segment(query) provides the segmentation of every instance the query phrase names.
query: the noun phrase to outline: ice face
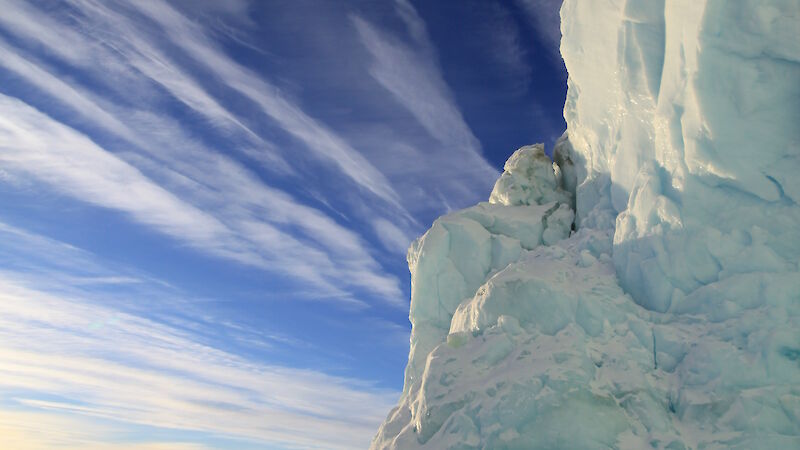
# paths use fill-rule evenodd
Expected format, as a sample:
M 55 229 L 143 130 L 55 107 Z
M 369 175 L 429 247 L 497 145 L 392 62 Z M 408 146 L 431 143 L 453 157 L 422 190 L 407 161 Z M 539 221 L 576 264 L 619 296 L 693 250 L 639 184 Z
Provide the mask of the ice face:
M 496 184 L 490 201 L 437 219 L 430 230 L 412 244 L 407 256 L 411 275 L 411 297 L 410 319 L 413 325 L 409 361 L 406 371 L 404 392 L 408 392 L 422 374 L 428 354 L 437 346 L 445 342 L 456 308 L 467 298 L 472 296 L 483 283 L 510 263 L 516 261 L 525 253 L 543 244 L 550 244 L 568 236 L 573 220 L 573 213 L 567 200 L 569 195 L 558 186 L 552 162 L 544 153 L 543 145 L 520 148 L 512 155 L 504 173 Z
M 564 113 L 569 128 L 554 150 L 554 166 L 540 146 L 524 147 L 511 156 L 487 203 L 441 218 L 408 252 L 412 277 L 412 340 L 404 394 L 377 434 L 372 448 L 517 448 L 521 449 L 626 448 L 694 449 L 699 448 L 780 449 L 800 447 L 800 149 L 800 3 L 793 1 L 565 1 L 562 10 L 562 53 L 570 76 Z
M 760 258 L 750 267 L 756 272 L 767 266 L 773 271 L 796 270 L 800 248 L 797 202 L 800 164 L 800 48 L 800 3 L 793 1 L 671 1 L 583 2 L 568 0 L 562 6 L 562 53 L 570 75 L 565 113 L 571 142 L 578 159 L 585 162 L 586 174 L 580 181 L 609 177 L 609 197 L 618 216 L 614 241 L 614 262 L 625 290 L 650 310 L 667 311 L 672 301 L 706 284 L 734 273 L 751 271 L 740 262 Z M 595 195 L 582 203 L 579 187 L 578 218 L 594 207 Z M 765 242 L 742 245 L 742 240 L 753 241 L 752 233 L 769 235 Z

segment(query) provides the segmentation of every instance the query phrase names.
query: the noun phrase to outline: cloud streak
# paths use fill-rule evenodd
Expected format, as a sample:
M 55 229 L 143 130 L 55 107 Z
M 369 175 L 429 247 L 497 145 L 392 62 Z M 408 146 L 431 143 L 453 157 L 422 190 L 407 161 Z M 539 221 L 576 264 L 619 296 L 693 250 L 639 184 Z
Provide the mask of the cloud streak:
M 425 25 L 409 2 L 401 1 L 397 3 L 399 13 L 416 42 L 418 50 L 388 36 L 360 17 L 353 15 L 352 19 L 362 43 L 374 59 L 370 72 L 375 80 L 393 95 L 395 99 L 409 111 L 423 128 L 442 145 L 453 149 L 469 162 L 466 166 L 472 168 L 473 173 L 493 178 L 497 175 L 496 170 L 488 164 L 482 156 L 480 143 L 469 128 L 455 102 L 451 93 L 440 72 L 427 33 Z
M 47 450 L 55 448 L 80 448 L 86 450 L 208 450 L 212 448 L 204 445 L 190 442 L 181 442 L 179 438 L 172 440 L 149 439 L 146 443 L 119 442 L 125 435 L 126 430 L 122 427 L 105 424 L 100 424 L 88 417 L 70 416 L 51 410 L 31 412 L 26 410 L 0 411 L 0 433 L 3 437 L 3 445 L 16 450 Z
M 142 37 L 146 32 L 121 16 L 99 5 L 90 9 L 92 16 L 73 15 L 85 33 L 81 33 L 16 0 L 6 0 L 4 7 L 6 13 L 0 22 L 23 40 L 40 44 L 52 55 L 81 69 L 124 97 L 126 101 L 158 98 L 158 94 L 144 81 L 148 80 L 160 87 L 211 124 L 238 137 L 249 146 L 259 149 L 258 156 L 266 161 L 269 169 L 289 174 L 293 170 L 272 144 L 256 134 L 235 115 L 224 107 L 162 51 Z M 2 64 L 58 99 L 75 102 L 78 89 L 52 76 L 34 62 L 14 54 L 15 50 L 4 44 L 2 51 L 9 60 Z M 81 113 L 90 115 L 104 126 L 113 126 L 113 131 L 120 133 L 122 128 L 97 112 L 88 108 L 78 108 Z M 94 4 L 78 0 L 77 4 L 87 8 Z M 157 107 L 150 101 L 147 110 Z M 122 137 L 132 139 L 130 133 Z
M 228 448 L 246 448 L 248 443 L 283 448 L 353 448 L 366 446 L 381 418 L 400 393 L 378 388 L 363 380 L 329 375 L 319 371 L 266 364 L 225 349 L 250 343 L 223 341 L 216 336 L 236 332 L 243 337 L 258 337 L 252 330 L 209 317 L 201 321 L 186 317 L 185 304 L 193 299 L 169 303 L 163 311 L 129 304 L 125 297 L 160 297 L 165 287 L 145 275 L 107 268 L 107 264 L 86 251 L 0 223 L 0 259 L 14 261 L 27 253 L 26 266 L 0 270 L 0 391 L 0 429 L 5 443 L 20 443 L 13 448 L 51 448 L 55 446 L 120 449 L 207 448 L 202 443 L 224 442 Z M 77 282 L 74 276 L 104 278 L 116 284 L 114 297 L 100 284 Z M 151 441 L 130 443 L 131 433 L 143 434 Z M 302 345 L 292 338 L 276 336 L 286 345 Z M 191 441 L 186 443 L 187 431 L 191 431 Z
M 384 274 L 359 237 L 317 210 L 300 205 L 289 194 L 265 186 L 237 163 L 222 155 L 212 153 L 186 139 L 177 147 L 185 150 L 174 154 L 162 152 L 156 156 L 183 174 L 161 168 L 162 176 L 177 178 L 184 184 L 172 186 L 194 202 L 188 202 L 158 185 L 130 164 L 102 148 L 88 138 L 18 100 L 0 94 L 0 159 L 6 172 L 32 176 L 53 188 L 77 199 L 130 214 L 136 221 L 211 254 L 304 280 L 317 287 L 317 294 L 327 298 L 333 297 L 355 304 L 361 303 L 347 289 L 365 289 L 396 305 L 403 303 L 396 279 Z M 280 225 L 298 228 L 301 234 L 291 235 L 279 229 Z M 139 160 L 156 167 L 161 166 L 142 155 Z M 298 236 L 307 236 L 303 242 Z
M 0 350 L 0 389 L 13 398 L 12 404 L 37 412 L 48 411 L 60 418 L 77 417 L 109 419 L 124 424 L 134 424 L 163 429 L 186 430 L 289 447 L 353 448 L 366 446 L 375 427 L 398 393 L 373 388 L 361 381 L 329 376 L 319 372 L 265 365 L 248 360 L 196 341 L 192 334 L 149 319 L 84 302 L 80 299 L 47 293 L 17 282 L 13 273 L 3 272 L 0 276 L 0 339 L 4 344 Z M 61 429 L 39 428 L 40 437 L 56 442 Z M 0 415 L 0 426 L 14 420 L 14 413 L 7 410 Z M 102 326 L 91 326 L 99 318 L 112 318 Z M 42 400 L 40 395 L 57 396 L 58 400 Z
M 360 237 L 319 210 L 300 204 L 295 197 L 268 185 L 229 156 L 211 150 L 182 131 L 184 125 L 159 112 L 160 106 L 152 102 L 151 86 L 132 83 L 138 107 L 114 105 L 114 100 L 102 98 L 73 84 L 66 84 L 57 73 L 0 39 L 0 65 L 73 110 L 93 128 L 98 127 L 131 143 L 138 152 L 124 154 L 125 162 L 155 179 L 152 184 L 203 212 L 207 217 L 198 222 L 200 229 L 208 230 L 214 220 L 216 229 L 206 236 L 185 235 L 179 227 L 167 228 L 165 214 L 154 208 L 157 202 L 143 207 L 155 215 L 133 214 L 139 221 L 213 254 L 290 275 L 310 282 L 315 288 L 308 296 L 339 299 L 352 304 L 365 304 L 355 296 L 353 290 L 366 290 L 397 306 L 405 305 L 396 278 L 386 275 Z M 36 20 L 41 16 L 29 6 L 10 0 L 6 27 L 23 38 L 43 45 L 52 53 L 93 74 L 92 67 L 98 61 L 115 68 L 125 79 L 145 76 L 194 111 L 231 132 L 240 132 L 240 152 L 286 174 L 294 171 L 276 152 L 274 145 L 263 140 L 215 100 L 145 35 L 141 26 L 129 17 L 92 0 L 74 0 L 77 21 L 87 34 L 81 34 L 44 16 L 45 30 Z M 409 218 L 387 180 L 340 137 L 284 99 L 276 89 L 220 52 L 197 26 L 166 4 L 151 2 L 137 6 L 173 36 L 175 43 L 200 61 L 208 57 L 208 66 L 220 78 L 264 108 L 291 133 L 298 134 L 316 153 L 346 166 L 347 177 L 363 177 L 356 181 L 389 203 L 403 217 Z M 80 174 L 93 175 L 91 171 L 63 174 L 72 180 L 68 192 L 77 198 L 88 196 L 91 203 L 132 212 L 136 207 L 131 199 L 99 197 L 76 187 Z M 68 51 L 57 45 L 57 41 L 47 36 L 62 33 L 75 49 Z M 26 144 L 22 135 L 15 134 L 17 149 Z M 13 167 L 23 170 L 22 160 Z M 42 168 L 30 168 L 43 175 Z
M 286 98 L 277 87 L 233 60 L 216 47 L 202 29 L 165 2 L 158 1 L 132 3 L 135 9 L 160 25 L 175 45 L 182 49 L 229 87 L 258 105 L 264 113 L 280 125 L 284 131 L 298 139 L 318 158 L 333 164 L 344 174 L 360 186 L 404 212 L 399 197 L 383 174 L 335 132 L 310 116 Z M 82 2 L 82 9 L 91 15 L 102 9 L 100 3 Z M 127 34 L 125 40 L 135 40 L 134 36 Z
M 47 182 L 78 198 L 102 206 L 126 211 L 139 221 L 173 235 L 183 234 L 189 241 L 213 241 L 228 233 L 223 224 L 208 215 L 187 205 L 165 190 L 152 183 L 137 170 L 99 147 L 86 137 L 61 124 L 22 102 L 4 95 L 0 95 L 0 158 L 6 170 L 23 172 Z
M 523 9 L 537 34 L 543 42 L 551 57 L 560 61 L 561 57 L 559 49 L 561 37 L 560 24 L 560 8 L 563 0 L 515 0 L 522 10 Z

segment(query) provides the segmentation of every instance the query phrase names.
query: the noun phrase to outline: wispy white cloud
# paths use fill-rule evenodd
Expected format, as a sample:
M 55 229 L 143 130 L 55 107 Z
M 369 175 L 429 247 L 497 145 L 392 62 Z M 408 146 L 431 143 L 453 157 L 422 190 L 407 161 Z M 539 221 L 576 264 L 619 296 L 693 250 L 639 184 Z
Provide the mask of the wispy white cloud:
M 4 95 L 0 95 L 0 158 L 5 169 L 27 173 L 58 187 L 78 198 L 106 207 L 124 210 L 141 222 L 155 227 L 169 234 L 178 235 L 185 233 L 186 239 L 193 241 L 211 241 L 222 238 L 227 232 L 225 226 L 212 217 L 186 204 L 165 190 L 152 183 L 137 170 L 99 147 L 86 137 L 61 124 L 22 102 Z
M 121 442 L 127 431 L 123 427 L 102 423 L 87 417 L 68 415 L 50 410 L 44 411 L 17 410 L 0 410 L 0 434 L 6 448 L 18 450 L 49 450 L 55 448 L 65 448 L 91 450 L 207 450 L 212 448 L 205 445 L 189 442 L 182 442 L 178 439 L 172 440 L 149 439 L 144 442 Z
M 352 303 L 360 303 L 348 290 L 354 288 L 365 289 L 398 306 L 403 303 L 397 280 L 384 273 L 357 235 L 315 209 L 301 205 L 284 192 L 268 187 L 230 158 L 209 151 L 188 139 L 178 137 L 182 151 L 163 151 L 137 159 L 144 165 L 154 157 L 166 162 L 173 169 L 166 169 L 157 164 L 149 164 L 169 181 L 169 174 L 180 181 L 170 183 L 172 189 L 183 194 L 181 198 L 155 183 L 130 164 L 100 147 L 85 136 L 15 99 L 0 95 L 0 159 L 6 172 L 31 175 L 57 190 L 81 200 L 128 213 L 137 221 L 211 254 L 281 273 L 312 283 L 318 297 L 333 297 Z M 294 227 L 299 233 L 290 234 L 277 227 Z
M 282 129 L 302 142 L 313 155 L 338 167 L 342 173 L 359 185 L 405 213 L 398 195 L 384 175 L 346 141 L 331 129 L 310 116 L 299 106 L 288 99 L 277 87 L 230 58 L 215 45 L 202 28 L 192 22 L 167 3 L 161 1 L 133 2 L 132 7 L 160 25 L 175 45 L 182 49 L 213 74 L 223 83 L 258 105 L 264 113 L 276 122 Z M 116 15 L 99 3 L 85 0 L 79 2 L 81 10 L 88 15 L 115 16 L 115 20 L 126 21 L 122 15 Z M 137 32 L 124 29 L 119 36 L 126 41 L 137 42 Z
M 283 349 L 313 349 L 314 345 L 301 339 L 271 330 L 257 329 L 213 315 L 209 309 L 209 302 L 217 302 L 212 298 L 200 298 L 187 295 L 179 288 L 149 273 L 105 259 L 85 250 L 48 237 L 0 222 L 0 272 L 11 273 L 16 283 L 36 287 L 36 289 L 100 304 L 133 314 L 144 315 L 159 313 L 162 321 L 172 326 L 200 333 L 211 330 L 216 335 L 223 334 L 228 338 L 241 344 L 243 348 L 272 349 L 279 343 Z M 91 325 L 100 327 L 107 319 L 100 318 Z M 96 296 L 87 294 L 95 291 L 101 292 Z
M 442 144 L 460 149 L 463 155 L 471 158 L 478 168 L 493 174 L 494 170 L 485 161 L 480 154 L 480 143 L 468 127 L 454 101 L 451 94 L 434 61 L 427 58 L 428 52 L 415 52 L 411 47 L 385 35 L 362 18 L 354 16 L 353 21 L 364 44 L 375 60 L 370 72 L 376 80 L 394 95 L 395 99 L 408 109 L 425 129 Z
M 390 92 L 397 95 L 439 143 L 440 152 L 429 151 L 429 144 L 417 142 L 427 151 L 413 151 L 405 161 L 419 170 L 410 177 L 395 176 L 392 183 L 371 163 L 338 134 L 303 111 L 297 102 L 288 98 L 272 84 L 227 56 L 197 22 L 191 21 L 170 5 L 159 1 L 117 5 L 89 0 L 70 0 L 76 11 L 72 15 L 83 33 L 51 20 L 47 29 L 36 26 L 35 11 L 17 4 L 13 16 L 30 25 L 22 30 L 8 27 L 24 38 L 44 44 L 47 50 L 91 72 L 92 65 L 103 64 L 126 68 L 124 85 L 130 84 L 137 98 L 146 99 L 158 98 L 141 86 L 141 78 L 152 80 L 194 111 L 227 129 L 234 130 L 245 122 L 220 105 L 195 80 L 197 74 L 190 74 L 159 48 L 164 42 L 154 28 L 131 10 L 139 12 L 163 29 L 171 44 L 182 50 L 213 75 L 217 81 L 249 99 L 289 134 L 306 144 L 310 155 L 338 166 L 342 174 L 388 203 L 380 208 L 388 215 L 400 216 L 406 230 L 417 226 L 406 208 L 417 208 L 432 201 L 408 194 L 409 185 L 429 186 L 428 190 L 445 192 L 448 197 L 473 201 L 476 193 L 490 187 L 497 174 L 480 155 L 480 145 L 464 122 L 435 63 L 435 54 L 423 22 L 409 3 L 398 2 L 398 11 L 414 35 L 420 51 L 403 47 L 411 59 L 403 67 L 413 67 L 422 62 L 421 68 L 400 73 Z M 240 153 L 263 161 L 264 165 L 286 172 L 292 169 L 280 156 L 276 146 L 263 140 L 256 144 L 234 146 Z M 39 39 L 43 35 L 64 33 L 74 45 L 85 49 L 71 59 L 62 54 L 56 39 Z M 140 118 L 145 114 L 121 110 L 115 115 L 127 118 Z M 370 150 L 370 157 L 383 164 L 386 152 Z M 51 94 L 65 96 L 67 91 L 49 81 Z M 381 164 L 382 170 L 393 175 L 402 166 Z M 451 176 L 425 168 L 434 166 L 446 169 Z M 151 102 L 140 106 L 151 109 L 156 106 Z M 395 190 L 399 187 L 403 192 L 402 200 Z M 149 134 L 140 128 L 137 136 Z M 416 85 L 421 87 L 422 95 L 418 95 Z M 158 117 L 151 123 L 165 122 Z M 375 202 L 364 198 L 365 205 Z M 36 81 L 36 76 L 29 76 L 29 81 Z M 128 83 L 130 77 L 139 83 Z
M 219 255 L 266 267 L 312 281 L 315 296 L 359 303 L 348 290 L 354 287 L 372 292 L 396 305 L 404 305 L 397 280 L 383 272 L 359 236 L 318 210 L 301 204 L 292 196 L 270 187 L 232 158 L 209 149 L 183 131 L 183 125 L 159 111 L 146 91 L 135 96 L 145 101 L 136 108 L 118 105 L 78 86 L 64 82 L 58 74 L 10 44 L 0 41 L 0 65 L 73 110 L 93 127 L 99 127 L 133 144 L 139 153 L 125 153 L 124 158 L 157 179 L 168 192 L 174 193 L 225 225 L 225 233 L 240 234 L 224 241 L 204 240 L 200 247 Z M 97 53 L 103 54 L 102 61 L 120 59 L 113 65 L 137 71 L 166 89 L 190 108 L 231 130 L 244 130 L 245 140 L 241 152 L 283 172 L 292 170 L 275 152 L 274 146 L 258 137 L 237 118 L 213 99 L 183 70 L 146 38 L 131 19 L 101 4 L 87 0 L 74 0 L 74 4 L 84 15 L 74 15 L 87 32 L 99 34 L 99 38 L 78 34 L 62 24 L 45 21 L 52 30 L 38 26 L 31 8 L 12 0 L 10 12 L 27 26 L 10 29 L 28 39 L 37 40 L 54 53 L 89 71 Z M 236 84 L 257 102 L 280 104 L 280 115 L 308 138 L 318 140 L 313 148 L 341 162 L 353 158 L 348 167 L 377 182 L 373 187 L 378 190 L 392 188 L 379 172 L 335 134 L 280 97 L 264 94 L 273 88 L 217 50 L 202 32 L 170 6 L 152 3 L 147 8 L 163 7 L 153 19 L 174 21 L 174 28 L 182 30 L 175 38 L 196 56 L 214 57 L 213 67 L 219 67 L 221 78 Z M 55 40 L 40 36 L 63 32 L 74 45 L 85 49 L 74 56 L 63 55 Z M 332 145 L 345 156 L 340 158 L 325 145 Z M 393 203 L 397 200 L 393 191 L 384 191 Z M 93 202 L 108 207 L 111 202 Z M 182 237 L 172 229 L 172 236 Z M 190 239 L 194 245 L 201 241 Z
M 40 65 L 23 57 L 10 45 L 4 39 L 0 38 L 0 66 L 18 76 L 49 95 L 72 107 L 78 113 L 86 117 L 95 125 L 106 129 L 110 132 L 132 142 L 141 142 L 127 126 L 87 97 L 87 95 L 54 75 Z
M 234 114 L 223 106 L 201 86 L 199 82 L 179 66 L 163 51 L 146 38 L 146 30 L 138 29 L 135 23 L 105 7 L 103 3 L 96 3 L 90 0 L 73 0 L 74 5 L 87 15 L 78 18 L 85 30 L 91 30 L 91 35 L 106 47 L 113 48 L 122 58 L 122 62 L 128 64 L 145 76 L 160 85 L 180 101 L 197 113 L 206 117 L 214 124 L 230 130 L 238 129 L 259 144 L 263 140 Z
M 561 58 L 559 49 L 561 37 L 560 26 L 560 8 L 563 0 L 515 0 L 522 10 L 523 9 L 540 39 L 543 45 L 547 50 L 550 57 L 557 59 Z
M 64 26 L 57 21 L 43 14 L 32 4 L 19 0 L 2 0 L 3 13 L 0 17 L 0 22 L 8 30 L 53 52 L 65 60 L 75 64 L 83 64 L 90 61 L 95 63 L 99 61 L 95 56 L 97 51 L 104 52 L 98 45 L 88 45 L 83 37 L 75 31 Z
M 291 336 L 283 336 L 218 319 L 211 311 L 187 316 L 186 305 L 194 301 L 189 297 L 180 302 L 171 301 L 161 309 L 135 307 L 123 298 L 134 295 L 133 303 L 142 303 L 142 297 L 161 297 L 165 289 L 173 295 L 184 295 L 143 274 L 135 274 L 136 287 L 126 284 L 133 279 L 129 270 L 109 268 L 107 262 L 86 251 L 0 222 L 0 297 L 0 433 L 4 445 L 16 444 L 11 448 L 105 448 L 114 449 L 203 448 L 211 442 L 224 441 L 231 448 L 259 447 L 282 448 L 363 448 L 399 392 L 378 388 L 368 381 L 329 375 L 323 372 L 271 364 L 236 353 L 234 349 L 253 348 L 272 342 L 308 351 L 306 344 Z M 112 296 L 106 287 L 75 280 L 72 275 L 125 279 Z M 381 325 L 389 334 L 397 333 L 397 326 L 389 323 Z M 25 267 L 5 264 L 27 256 Z
M 510 90 L 515 95 L 526 94 L 531 85 L 533 69 L 527 62 L 528 52 L 524 45 L 519 27 L 513 17 L 511 11 L 499 4 L 490 3 L 486 7 L 485 18 L 487 52 L 497 63 L 500 70 L 505 75 L 505 79 L 509 80 Z
M 383 245 L 389 250 L 402 255 L 405 255 L 413 239 L 409 235 L 392 223 L 387 220 L 380 218 L 373 221 L 373 226 L 375 233 L 378 237 Z
M 143 80 L 147 80 L 162 88 L 214 126 L 239 136 L 243 144 L 242 151 L 265 161 L 269 169 L 291 174 L 292 168 L 277 151 L 275 145 L 253 132 L 246 124 L 209 94 L 198 82 L 157 47 L 142 36 L 146 33 L 136 29 L 134 24 L 104 7 L 89 9 L 94 14 L 89 17 L 75 14 L 71 17 L 81 25 L 71 27 L 52 18 L 31 6 L 14 0 L 4 0 L 5 13 L 0 24 L 24 40 L 40 44 L 50 54 L 85 71 L 98 83 L 107 85 L 125 98 L 126 102 L 146 102 L 147 109 L 156 109 L 159 95 Z M 78 111 L 130 141 L 132 135 L 118 123 L 114 123 L 95 106 L 85 104 L 87 93 L 78 87 L 63 81 L 35 62 L 20 55 L 18 50 L 4 43 L 1 50 L 5 59 L 4 66 L 54 97 L 78 107 Z
M 151 285 L 169 288 L 169 284 L 150 275 L 131 270 L 120 271 L 110 267 L 109 263 L 99 264 L 94 256 L 83 250 L 59 241 L 54 240 L 0 222 L 0 265 L 4 270 L 15 271 L 22 277 L 27 273 L 36 274 L 40 289 L 49 286 L 67 286 L 72 285 L 83 288 L 95 286 L 112 286 L 123 285 L 129 288 L 133 288 L 143 285 Z
M 59 414 L 50 418 L 79 417 L 109 419 L 119 423 L 207 433 L 213 435 L 292 447 L 352 448 L 365 446 L 397 393 L 374 388 L 362 381 L 330 376 L 319 372 L 266 365 L 248 360 L 197 341 L 192 333 L 148 319 L 86 302 L 82 298 L 49 293 L 19 282 L 14 273 L 4 272 L 0 274 L 0 340 L 4 343 L 0 351 L 0 388 L 15 405 L 40 413 L 46 411 Z M 39 429 L 40 439 L 57 441 L 64 428 Z M 6 408 L 0 419 L 0 428 L 20 419 L 14 411 Z M 91 326 L 99 317 L 113 317 L 101 327 Z M 79 435 L 69 439 L 86 439 Z
M 360 41 L 371 57 L 369 72 L 374 80 L 391 94 L 392 98 L 414 118 L 419 126 L 432 138 L 426 142 L 417 141 L 412 145 L 425 150 L 410 152 L 406 159 L 416 159 L 418 169 L 410 179 L 421 179 L 426 188 L 422 196 L 416 196 L 412 185 L 406 194 L 421 203 L 436 202 L 439 213 L 448 208 L 447 204 L 451 202 L 461 205 L 471 203 L 482 198 L 482 193 L 489 191 L 499 172 L 483 158 L 481 144 L 466 122 L 449 87 L 445 81 L 438 60 L 437 53 L 430 39 L 425 22 L 410 3 L 404 0 L 396 0 L 395 10 L 406 26 L 412 41 L 406 42 L 400 37 L 377 28 L 361 16 L 354 15 L 350 17 Z M 407 153 L 403 147 L 395 145 L 391 150 L 399 154 Z M 385 232 L 381 238 L 385 241 Z

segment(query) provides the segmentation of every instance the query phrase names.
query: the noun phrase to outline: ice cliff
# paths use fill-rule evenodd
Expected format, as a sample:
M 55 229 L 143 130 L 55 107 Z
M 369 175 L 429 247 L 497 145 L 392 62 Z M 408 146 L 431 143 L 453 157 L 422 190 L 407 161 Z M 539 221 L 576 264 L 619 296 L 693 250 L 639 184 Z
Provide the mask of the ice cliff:
M 565 1 L 561 9 L 562 54 L 570 76 L 564 114 L 568 130 L 555 146 L 552 163 L 540 145 L 523 148 L 512 155 L 488 202 L 442 217 L 409 249 L 408 260 L 412 275 L 411 320 L 413 327 L 403 395 L 372 442 L 375 449 L 592 449 L 596 448 L 723 449 L 800 449 L 800 149 L 800 4 L 795 0 Z

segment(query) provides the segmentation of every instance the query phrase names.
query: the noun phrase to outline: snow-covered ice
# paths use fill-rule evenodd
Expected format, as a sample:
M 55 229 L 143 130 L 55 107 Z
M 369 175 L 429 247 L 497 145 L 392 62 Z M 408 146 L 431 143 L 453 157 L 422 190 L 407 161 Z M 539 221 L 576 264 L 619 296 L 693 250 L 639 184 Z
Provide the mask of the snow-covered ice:
M 551 449 L 619 448 L 702 449 L 800 449 L 800 149 L 800 3 L 794 0 L 565 1 L 562 7 L 562 52 L 569 74 L 565 134 L 556 145 L 551 163 L 540 145 L 525 147 L 512 154 L 487 203 L 441 217 L 410 249 L 412 338 L 403 396 L 376 435 L 372 448 Z

